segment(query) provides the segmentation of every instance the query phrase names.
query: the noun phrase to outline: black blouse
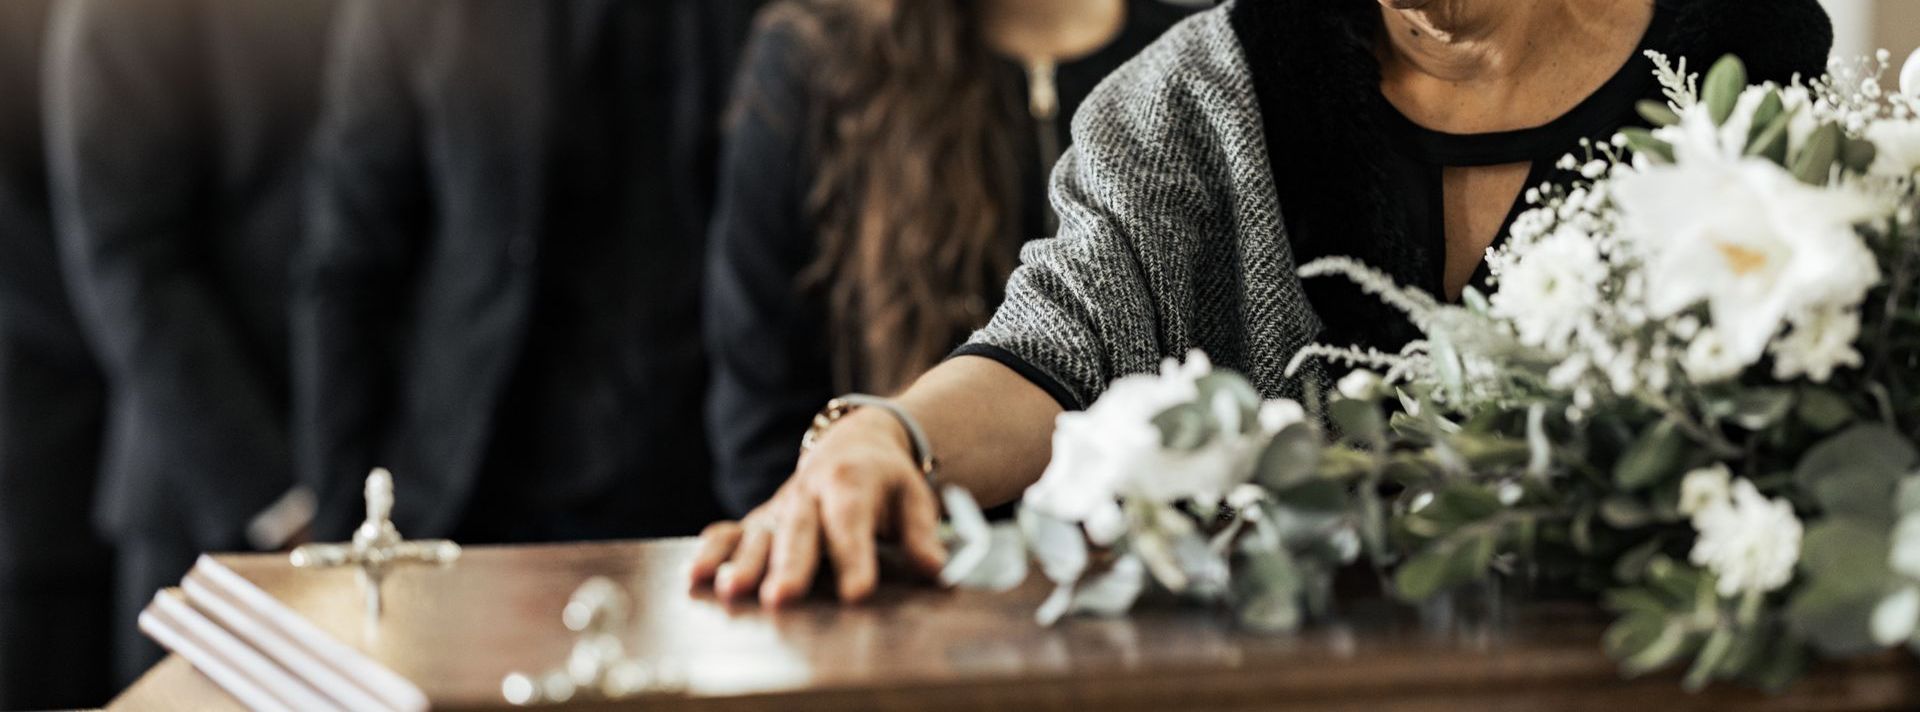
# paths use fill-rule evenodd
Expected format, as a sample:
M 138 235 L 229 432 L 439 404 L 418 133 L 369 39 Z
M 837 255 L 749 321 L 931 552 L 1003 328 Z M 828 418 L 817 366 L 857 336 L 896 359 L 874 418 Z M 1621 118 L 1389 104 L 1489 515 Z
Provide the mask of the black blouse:
M 818 256 L 818 236 L 804 206 L 816 168 L 801 131 L 817 102 L 808 79 L 808 47 L 790 28 L 765 25 L 752 40 L 739 83 L 738 113 L 723 154 L 721 182 L 711 239 L 705 291 L 705 338 L 713 372 L 706 412 L 714 451 L 716 485 L 727 508 L 739 516 L 767 499 L 792 472 L 800 438 L 815 412 L 836 393 L 828 311 L 822 295 L 801 290 L 799 275 Z M 1007 137 L 1023 160 L 1020 169 L 1019 233 L 1008 236 L 1009 249 L 1050 232 L 1046 183 L 1057 148 L 1067 144 L 1070 120 L 1084 98 L 1107 75 L 1190 12 L 1158 0 L 1128 0 L 1126 23 L 1116 38 L 1095 52 L 1056 67 L 1057 121 L 1037 121 L 1026 113 L 1028 90 L 1026 70 L 1011 58 L 1000 63 L 995 75 L 1006 110 L 1020 114 L 1015 125 L 1035 127 Z M 989 315 L 1000 294 L 982 295 Z M 967 337 L 964 332 L 952 335 L 956 347 Z
M 1544 125 L 1520 130 L 1472 134 L 1450 134 L 1421 127 L 1397 111 L 1380 91 L 1380 72 L 1374 49 L 1382 30 L 1381 8 L 1372 1 L 1245 0 L 1234 8 L 1233 22 L 1246 52 L 1265 123 L 1269 155 L 1296 263 L 1334 255 L 1353 257 L 1389 274 L 1399 283 L 1442 295 L 1446 250 L 1441 176 L 1446 168 L 1530 163 L 1525 188 L 1575 177 L 1555 167 L 1563 155 L 1583 156 L 1579 141 L 1606 142 L 1623 127 L 1646 125 L 1634 108 L 1641 99 L 1663 99 L 1647 50 L 1659 51 L 1701 73 L 1726 53 L 1737 54 L 1748 64 L 1751 81 L 1787 82 L 1796 74 L 1813 77 L 1823 69 L 1832 33 L 1816 0 L 1778 0 L 1756 9 L 1743 0 L 1657 0 L 1652 22 L 1635 52 L 1608 81 L 1569 111 Z M 1307 280 L 1306 295 L 1323 322 L 1322 342 L 1396 350 L 1419 335 L 1406 317 L 1338 277 Z M 1502 223 L 1496 245 L 1527 205 L 1522 190 Z M 1483 262 L 1471 285 L 1484 291 L 1488 275 Z

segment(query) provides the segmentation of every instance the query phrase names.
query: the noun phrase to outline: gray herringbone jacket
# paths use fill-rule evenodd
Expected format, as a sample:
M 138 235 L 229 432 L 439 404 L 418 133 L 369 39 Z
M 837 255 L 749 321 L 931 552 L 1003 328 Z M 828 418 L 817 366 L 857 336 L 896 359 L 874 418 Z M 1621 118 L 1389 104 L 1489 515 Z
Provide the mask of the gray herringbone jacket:
M 1292 379 L 1283 374 L 1290 359 L 1320 332 L 1320 321 L 1305 299 L 1281 216 L 1258 105 L 1245 55 L 1229 19 L 1230 3 L 1190 18 L 1105 81 L 1085 102 L 1073 125 L 1074 144 L 1054 171 L 1051 197 L 1061 220 L 1058 237 L 1027 244 L 998 313 L 959 353 L 999 359 L 1050 392 L 1066 408 L 1085 408 L 1118 376 L 1155 370 L 1162 358 L 1201 348 L 1217 365 L 1241 371 L 1268 397 L 1301 397 L 1302 378 L 1317 378 L 1317 370 Z

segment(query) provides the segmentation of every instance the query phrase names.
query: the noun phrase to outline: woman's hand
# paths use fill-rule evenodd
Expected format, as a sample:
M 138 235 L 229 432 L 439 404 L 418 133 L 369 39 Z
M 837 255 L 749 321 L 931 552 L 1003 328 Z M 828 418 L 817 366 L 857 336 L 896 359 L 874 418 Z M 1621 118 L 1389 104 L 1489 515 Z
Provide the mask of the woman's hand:
M 913 459 L 907 435 L 888 413 L 864 408 L 845 417 L 829 429 L 774 497 L 740 521 L 711 524 L 702 534 L 691 572 L 694 585 L 711 582 L 719 598 L 729 601 L 757 588 L 762 605 L 775 607 L 802 596 L 810 586 L 823 556 L 831 557 L 840 598 L 847 603 L 862 600 L 874 591 L 878 574 L 876 543 L 883 538 L 900 542 L 912 567 L 930 576 L 937 575 L 947 555 L 938 537 L 938 500 Z

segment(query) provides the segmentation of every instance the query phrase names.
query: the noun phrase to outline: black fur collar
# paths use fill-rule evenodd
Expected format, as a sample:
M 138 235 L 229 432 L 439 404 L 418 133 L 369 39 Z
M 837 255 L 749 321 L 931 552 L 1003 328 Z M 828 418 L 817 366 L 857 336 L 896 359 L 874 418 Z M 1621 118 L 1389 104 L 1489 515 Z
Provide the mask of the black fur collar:
M 1390 109 L 1378 89 L 1381 74 L 1372 47 L 1381 23 L 1376 0 L 1240 0 L 1230 11 L 1232 24 L 1248 60 L 1263 120 L 1277 192 L 1297 258 L 1337 254 L 1350 255 L 1430 290 L 1439 288 L 1423 275 L 1435 274 L 1435 251 L 1415 242 L 1432 236 L 1411 234 L 1400 211 L 1389 208 L 1405 196 L 1388 195 L 1386 139 L 1382 124 Z M 1657 0 L 1669 35 L 1655 43 L 1699 72 L 1729 52 L 1743 57 L 1754 80 L 1786 81 L 1797 73 L 1809 76 L 1822 72 L 1832 41 L 1832 26 L 1817 0 Z M 1396 348 L 1413 335 L 1404 319 L 1337 279 L 1309 280 L 1306 294 L 1327 326 L 1326 341 Z M 1649 72 L 1652 65 L 1642 57 L 1634 59 Z

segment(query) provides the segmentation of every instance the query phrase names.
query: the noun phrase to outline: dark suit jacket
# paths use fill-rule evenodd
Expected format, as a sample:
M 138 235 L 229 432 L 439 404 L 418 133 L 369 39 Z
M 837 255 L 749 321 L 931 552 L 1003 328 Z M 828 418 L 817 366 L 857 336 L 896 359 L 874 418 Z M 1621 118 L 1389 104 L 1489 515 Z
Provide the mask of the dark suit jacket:
M 85 345 L 62 284 L 49 215 L 39 100 L 41 54 L 50 0 L 10 0 L 0 4 L 0 107 L 0 709 L 30 709 L 100 705 L 107 695 L 110 553 L 90 525 L 104 400 L 102 379 Z
M 533 313 L 556 126 L 568 106 L 557 90 L 566 74 L 568 28 L 557 20 L 562 0 L 439 0 L 428 2 L 349 0 L 338 22 L 311 199 L 312 228 L 299 259 L 295 316 L 296 440 L 302 477 L 320 497 L 319 537 L 345 535 L 359 517 L 360 480 L 372 465 L 389 466 L 396 472 L 396 521 L 411 536 L 447 535 L 461 524 L 495 432 L 503 392 L 512 380 Z M 674 171 L 681 212 L 662 218 L 659 231 L 633 240 L 700 240 L 710 196 L 711 163 L 724 87 L 707 81 L 724 76 L 727 58 L 747 20 L 725 0 L 648 0 L 676 25 L 671 46 L 659 48 L 687 78 L 660 109 L 673 114 Z M 669 448 L 698 453 L 700 374 L 661 379 L 650 422 L 687 423 L 685 430 L 631 433 Z M 698 487 L 663 487 L 657 492 L 706 492 L 705 472 L 674 472 L 678 460 L 665 456 L 645 478 L 698 478 Z M 661 289 L 659 310 L 697 311 L 692 295 Z M 664 517 L 700 503 L 649 502 Z M 684 270 L 698 270 L 698 250 L 672 249 L 688 256 Z M 575 9 L 616 0 L 569 0 Z M 682 338 L 692 344 L 698 330 L 690 325 Z
M 0 105 L 0 493 L 0 588 L 14 581 L 95 569 L 106 555 L 88 523 L 92 504 L 104 397 L 102 379 L 84 342 L 60 277 L 48 202 L 39 99 L 40 59 L 49 3 L 44 0 L 0 3 L 0 96 L 8 97 Z
M 299 231 L 304 152 L 314 114 L 331 0 L 70 0 L 58 8 L 48 48 L 47 99 L 48 155 L 65 273 L 92 346 L 111 378 L 110 424 L 105 452 L 102 525 L 121 536 L 188 537 L 202 549 L 241 547 L 247 521 L 290 487 L 292 480 L 287 438 L 286 311 L 287 255 Z

